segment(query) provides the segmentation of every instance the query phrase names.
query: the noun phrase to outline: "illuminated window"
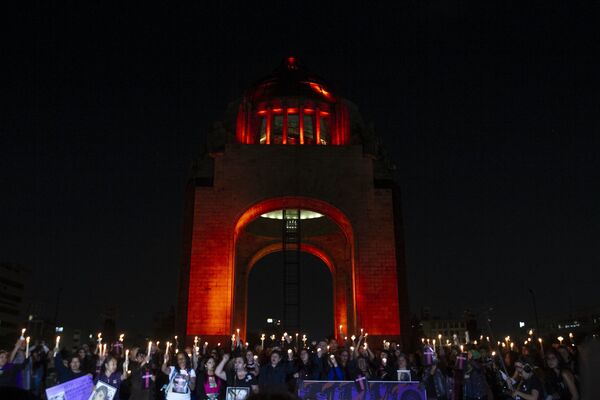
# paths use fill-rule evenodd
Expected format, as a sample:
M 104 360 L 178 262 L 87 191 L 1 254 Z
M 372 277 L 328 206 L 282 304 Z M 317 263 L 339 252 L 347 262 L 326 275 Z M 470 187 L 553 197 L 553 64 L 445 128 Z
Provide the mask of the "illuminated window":
M 313 126 L 313 116 L 311 115 L 304 115 L 304 124 L 303 128 L 304 138 L 304 143 L 309 144 L 310 144 L 314 143 Z
M 277 144 L 281 144 L 282 143 L 283 131 L 283 115 L 274 115 L 273 118 L 271 133 L 272 137 L 271 138 L 271 143 Z
M 316 144 L 325 145 L 330 142 L 330 124 L 329 113 L 309 108 L 304 109 L 292 108 L 276 108 L 268 112 L 263 109 L 257 113 L 257 128 L 260 144 Z
M 320 119 L 320 144 L 325 144 L 329 143 L 330 137 L 329 121 L 328 117 L 321 116 Z
M 300 143 L 299 119 L 297 114 L 295 115 L 288 115 L 288 124 L 287 137 L 288 143 L 293 144 Z

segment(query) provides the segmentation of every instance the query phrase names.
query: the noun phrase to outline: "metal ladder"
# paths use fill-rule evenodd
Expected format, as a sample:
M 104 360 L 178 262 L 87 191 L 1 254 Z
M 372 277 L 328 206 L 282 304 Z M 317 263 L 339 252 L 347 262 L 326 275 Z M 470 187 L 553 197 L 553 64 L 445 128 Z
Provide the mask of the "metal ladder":
M 300 244 L 301 240 L 300 221 L 300 210 L 294 209 L 283 209 L 283 226 L 282 241 L 284 272 L 283 288 L 284 304 L 283 316 L 284 328 L 291 332 L 297 332 L 300 327 Z

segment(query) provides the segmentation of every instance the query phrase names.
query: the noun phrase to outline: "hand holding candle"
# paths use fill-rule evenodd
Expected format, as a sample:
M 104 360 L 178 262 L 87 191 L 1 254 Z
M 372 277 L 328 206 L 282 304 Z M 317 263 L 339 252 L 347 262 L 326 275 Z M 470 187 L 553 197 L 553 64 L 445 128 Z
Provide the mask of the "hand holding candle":
M 29 356 L 30 337 L 28 336 L 27 335 L 26 342 L 26 346 L 25 357 L 28 358 Z

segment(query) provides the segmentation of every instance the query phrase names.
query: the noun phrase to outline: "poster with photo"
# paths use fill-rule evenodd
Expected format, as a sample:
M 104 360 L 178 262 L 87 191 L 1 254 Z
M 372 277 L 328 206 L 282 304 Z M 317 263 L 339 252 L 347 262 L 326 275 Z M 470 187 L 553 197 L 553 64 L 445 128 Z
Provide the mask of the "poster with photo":
M 95 387 L 88 400 L 112 400 L 116 394 L 117 388 L 100 381 L 98 381 Z
M 249 387 L 227 387 L 226 396 L 226 400 L 244 400 L 248 398 L 250 396 L 251 390 Z
M 46 389 L 46 398 L 50 400 L 88 400 L 90 394 L 93 390 L 94 385 L 90 375 L 86 375 L 79 378 L 74 379 L 61 384 L 50 387 Z

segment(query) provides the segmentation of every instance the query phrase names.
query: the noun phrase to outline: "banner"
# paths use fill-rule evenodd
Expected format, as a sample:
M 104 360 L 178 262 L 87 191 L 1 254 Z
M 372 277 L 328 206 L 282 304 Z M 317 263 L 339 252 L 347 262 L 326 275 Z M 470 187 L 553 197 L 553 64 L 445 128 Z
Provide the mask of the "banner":
M 299 383 L 298 396 L 304 400 L 352 400 L 356 399 L 363 400 L 426 400 L 425 388 L 421 389 L 418 382 L 371 381 L 366 382 L 366 385 L 360 385 L 353 381 L 304 381 Z
M 91 376 L 87 375 L 46 389 L 46 395 L 48 400 L 88 400 L 94 386 Z

